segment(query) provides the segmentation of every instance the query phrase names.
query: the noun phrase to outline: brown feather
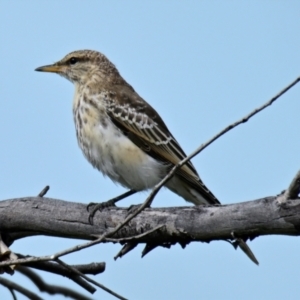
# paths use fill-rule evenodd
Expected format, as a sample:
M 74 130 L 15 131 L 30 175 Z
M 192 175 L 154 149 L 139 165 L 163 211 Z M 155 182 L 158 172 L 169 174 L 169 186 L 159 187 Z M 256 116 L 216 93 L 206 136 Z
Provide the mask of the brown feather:
M 175 165 L 186 157 L 186 155 L 176 140 L 172 135 L 163 121 L 156 111 L 147 103 L 129 86 L 123 86 L 119 89 L 115 89 L 119 93 L 109 93 L 109 97 L 106 98 L 107 112 L 113 123 L 136 145 L 152 157 L 171 167 Z M 176 175 L 180 177 L 186 183 L 197 191 L 211 204 L 217 204 L 221 203 L 217 199 L 202 182 L 193 164 L 189 161 L 176 172 Z

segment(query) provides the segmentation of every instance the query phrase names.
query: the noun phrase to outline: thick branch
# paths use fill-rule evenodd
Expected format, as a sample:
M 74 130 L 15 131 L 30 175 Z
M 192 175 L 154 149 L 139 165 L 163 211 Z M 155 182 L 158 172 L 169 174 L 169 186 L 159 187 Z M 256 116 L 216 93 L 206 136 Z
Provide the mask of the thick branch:
M 117 239 L 131 237 L 163 225 L 163 227 L 147 235 L 143 235 L 134 242 L 141 243 L 174 243 L 178 242 L 185 244 L 194 241 L 207 241 L 232 238 L 232 231 L 238 237 L 250 237 L 273 234 L 292 235 L 299 235 L 300 221 L 300 199 L 290 200 L 280 205 L 275 196 L 253 201 L 221 206 L 153 208 L 144 210 L 113 237 Z M 25 236 L 36 235 L 45 235 L 69 238 L 74 238 L 91 240 L 113 229 L 125 219 L 128 213 L 127 209 L 117 207 L 106 209 L 96 214 L 93 227 L 89 223 L 86 205 L 47 198 L 30 197 L 0 201 L 0 230 L 7 239 L 11 241 Z

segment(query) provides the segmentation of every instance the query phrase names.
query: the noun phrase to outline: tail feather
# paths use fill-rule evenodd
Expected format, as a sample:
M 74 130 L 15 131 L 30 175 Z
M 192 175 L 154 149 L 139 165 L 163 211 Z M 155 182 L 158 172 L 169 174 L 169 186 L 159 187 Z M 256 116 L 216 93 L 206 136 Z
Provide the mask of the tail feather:
M 200 180 L 196 184 L 187 180 L 186 178 L 179 175 L 175 175 L 165 186 L 173 192 L 185 199 L 186 201 L 191 202 L 196 205 L 211 205 L 220 204 L 216 197 L 210 191 Z

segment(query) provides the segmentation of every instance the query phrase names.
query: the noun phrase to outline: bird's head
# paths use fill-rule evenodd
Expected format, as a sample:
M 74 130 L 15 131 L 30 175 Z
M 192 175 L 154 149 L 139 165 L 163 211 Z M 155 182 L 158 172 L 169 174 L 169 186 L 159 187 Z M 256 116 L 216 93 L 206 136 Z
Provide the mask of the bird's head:
M 108 81 L 115 81 L 121 78 L 116 68 L 104 55 L 99 52 L 90 50 L 78 50 L 80 51 L 75 51 L 68 54 L 62 59 L 54 64 L 50 65 L 43 66 L 35 69 L 35 71 L 47 72 L 51 72 L 56 73 L 66 78 L 72 82 L 76 84 L 85 84 L 91 80 L 95 82 Z

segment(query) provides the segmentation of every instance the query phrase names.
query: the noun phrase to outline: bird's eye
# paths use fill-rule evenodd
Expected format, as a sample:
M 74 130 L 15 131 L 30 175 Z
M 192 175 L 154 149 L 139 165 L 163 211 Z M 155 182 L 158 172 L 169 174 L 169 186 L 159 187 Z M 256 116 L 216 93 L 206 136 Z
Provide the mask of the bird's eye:
M 73 57 L 71 57 L 69 61 L 71 65 L 72 63 L 72 65 L 75 64 L 76 64 L 77 60 L 78 62 L 77 58 Z

